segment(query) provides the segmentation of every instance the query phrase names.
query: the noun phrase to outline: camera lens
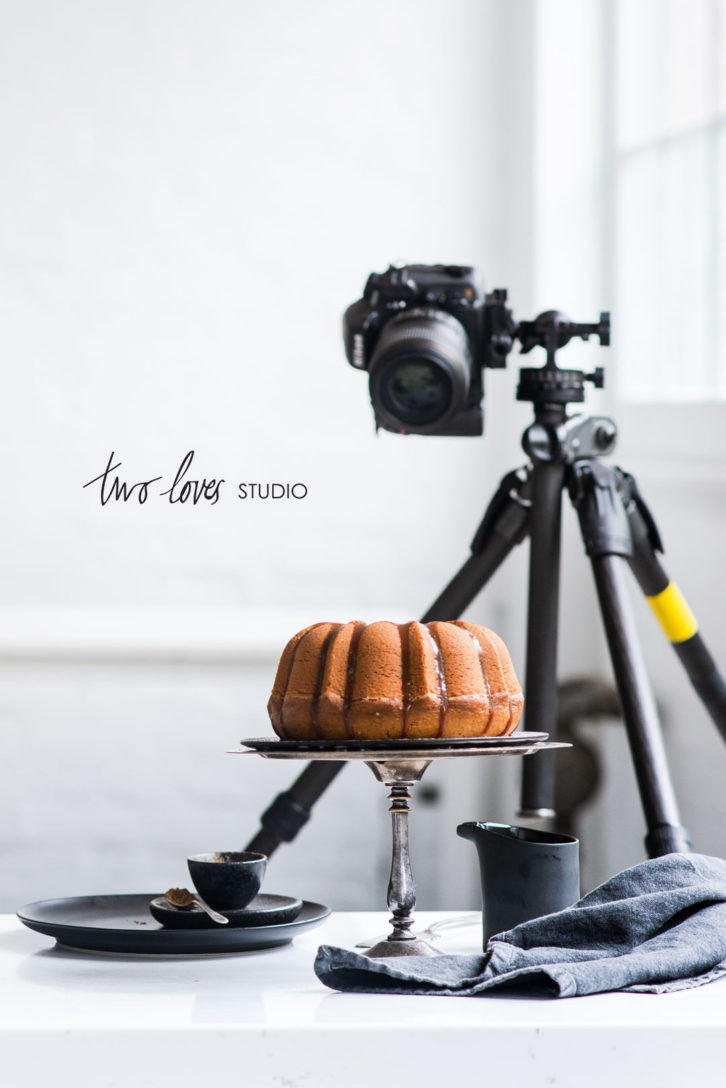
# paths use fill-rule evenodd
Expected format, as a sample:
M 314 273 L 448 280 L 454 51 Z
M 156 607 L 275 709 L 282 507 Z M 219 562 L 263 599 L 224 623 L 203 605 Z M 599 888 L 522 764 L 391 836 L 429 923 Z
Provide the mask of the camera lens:
M 464 406 L 469 390 L 472 364 L 466 331 L 458 320 L 444 311 L 430 310 L 412 310 L 391 319 L 384 328 L 370 362 L 370 384 L 371 398 L 382 425 L 390 429 L 403 430 L 408 426 L 421 428 L 438 423 Z
M 404 362 L 389 370 L 387 393 L 390 404 L 398 418 L 406 422 L 426 422 L 440 417 L 449 405 L 451 398 L 451 383 L 445 372 L 431 362 Z

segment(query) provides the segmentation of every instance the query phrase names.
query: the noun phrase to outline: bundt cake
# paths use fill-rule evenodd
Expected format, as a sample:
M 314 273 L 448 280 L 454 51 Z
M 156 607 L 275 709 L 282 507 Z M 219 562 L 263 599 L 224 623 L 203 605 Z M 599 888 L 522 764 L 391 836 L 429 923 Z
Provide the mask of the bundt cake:
M 317 623 L 299 632 L 288 642 L 281 657 L 268 708 L 274 730 L 282 739 L 376 740 L 509 735 L 518 727 L 524 698 L 504 642 L 492 630 L 464 622 L 396 623 L 382 622 Z

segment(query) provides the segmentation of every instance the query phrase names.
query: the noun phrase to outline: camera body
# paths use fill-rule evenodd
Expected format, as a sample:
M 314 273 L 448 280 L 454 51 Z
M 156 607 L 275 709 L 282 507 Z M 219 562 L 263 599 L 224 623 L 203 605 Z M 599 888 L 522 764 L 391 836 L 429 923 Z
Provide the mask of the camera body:
M 362 297 L 347 308 L 343 321 L 345 351 L 350 365 L 369 372 L 370 394 L 377 426 L 399 433 L 451 435 L 479 435 L 483 433 L 483 368 L 504 366 L 516 331 L 503 289 L 486 296 L 481 293 L 472 267 L 453 265 L 408 265 L 370 274 Z

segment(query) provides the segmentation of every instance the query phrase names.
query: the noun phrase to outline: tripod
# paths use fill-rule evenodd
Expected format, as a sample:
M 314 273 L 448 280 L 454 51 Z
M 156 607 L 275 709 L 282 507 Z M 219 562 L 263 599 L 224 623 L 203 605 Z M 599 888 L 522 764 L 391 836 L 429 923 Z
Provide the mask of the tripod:
M 656 525 L 632 476 L 599 460 L 614 450 L 617 431 L 614 422 L 605 416 L 567 415 L 567 404 L 583 402 L 585 380 L 601 387 L 605 376 L 601 367 L 590 375 L 557 367 L 556 352 L 574 336 L 597 335 L 604 346 L 609 342 L 609 316 L 602 314 L 599 324 L 574 324 L 553 310 L 517 327 L 523 353 L 538 345 L 547 349 L 546 366 L 521 369 L 517 399 L 533 403 L 534 420 L 525 430 L 521 442 L 530 460 L 525 467 L 503 476 L 472 542 L 470 557 L 423 616 L 422 622 L 458 619 L 515 546 L 530 537 L 525 692 L 525 729 L 557 736 L 557 653 L 562 495 L 566 490 L 578 516 L 585 551 L 591 562 L 606 637 L 647 828 L 645 844 L 649 858 L 692 849 L 689 836 L 681 821 L 665 752 L 660 723 L 623 577 L 628 565 L 706 709 L 726 741 L 726 684 L 698 631 L 696 620 L 675 584 L 668 577 L 657 555 L 664 551 Z M 310 763 L 289 789 L 278 795 L 261 817 L 261 827 L 246 849 L 271 854 L 282 841 L 290 842 L 309 818 L 312 805 L 343 767 L 344 763 Z M 554 751 L 524 758 L 520 816 L 532 819 L 554 819 Z

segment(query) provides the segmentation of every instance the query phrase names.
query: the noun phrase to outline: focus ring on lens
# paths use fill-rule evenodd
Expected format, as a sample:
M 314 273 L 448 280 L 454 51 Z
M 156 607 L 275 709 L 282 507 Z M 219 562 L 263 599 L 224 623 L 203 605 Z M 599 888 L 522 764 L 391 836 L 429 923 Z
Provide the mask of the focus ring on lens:
M 398 344 L 417 340 L 433 347 L 458 367 L 465 361 L 467 377 L 470 372 L 470 363 L 471 359 L 466 331 L 458 319 L 444 311 L 417 309 L 398 315 L 389 321 L 384 327 L 371 359 L 370 370 L 376 363 L 380 357 Z
M 397 430 L 403 425 L 415 425 L 424 433 L 429 430 L 435 433 L 440 423 L 463 407 L 469 392 L 472 365 L 467 334 L 461 323 L 447 312 L 433 309 L 415 309 L 396 315 L 384 327 L 370 362 L 370 388 L 374 407 L 385 425 Z M 419 395 L 410 389 L 401 397 L 401 383 L 405 386 L 417 371 L 414 383 L 419 386 Z M 429 371 L 429 389 L 424 390 L 421 376 Z

